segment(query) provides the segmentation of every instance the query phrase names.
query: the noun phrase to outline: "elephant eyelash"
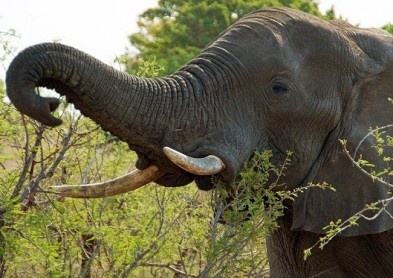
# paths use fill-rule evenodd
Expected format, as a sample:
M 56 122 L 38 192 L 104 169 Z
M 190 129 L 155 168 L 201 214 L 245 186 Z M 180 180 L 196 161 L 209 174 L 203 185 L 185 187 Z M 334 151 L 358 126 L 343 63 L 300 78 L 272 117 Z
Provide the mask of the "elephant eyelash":
M 288 86 L 281 84 L 276 84 L 272 86 L 272 90 L 275 91 L 273 92 L 280 95 L 288 93 L 289 89 Z

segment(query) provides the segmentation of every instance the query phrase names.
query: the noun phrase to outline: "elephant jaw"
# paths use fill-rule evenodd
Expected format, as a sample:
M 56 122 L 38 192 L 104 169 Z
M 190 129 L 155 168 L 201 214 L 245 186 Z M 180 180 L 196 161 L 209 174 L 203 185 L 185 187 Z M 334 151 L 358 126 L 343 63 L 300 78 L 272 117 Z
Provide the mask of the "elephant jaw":
M 52 186 L 51 188 L 54 192 L 63 197 L 78 198 L 100 198 L 113 196 L 133 191 L 164 176 L 166 172 L 155 165 L 152 165 L 143 170 L 135 170 L 123 176 L 101 183 L 78 185 L 70 185 Z M 210 155 L 203 158 L 193 158 L 165 146 L 164 152 L 169 159 L 176 165 L 189 173 L 200 176 L 209 176 L 220 173 L 222 171 L 226 168 L 222 160 L 216 156 Z

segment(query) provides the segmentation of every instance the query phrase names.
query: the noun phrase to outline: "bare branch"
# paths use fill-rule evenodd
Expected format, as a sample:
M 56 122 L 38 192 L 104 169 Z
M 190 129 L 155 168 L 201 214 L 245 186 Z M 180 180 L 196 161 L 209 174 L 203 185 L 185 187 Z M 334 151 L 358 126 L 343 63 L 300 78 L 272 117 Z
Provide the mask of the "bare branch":
M 37 131 L 36 138 L 34 144 L 30 153 L 29 154 L 28 145 L 29 137 L 25 121 L 23 121 L 25 130 L 26 137 L 25 150 L 25 158 L 23 166 L 23 168 L 19 177 L 19 179 L 11 196 L 11 198 L 14 198 L 19 195 L 20 192 L 27 177 L 28 172 L 31 165 L 37 154 L 37 150 L 41 145 L 42 140 L 45 127 L 43 126 Z
M 166 268 L 174 272 L 174 273 L 182 275 L 186 277 L 199 277 L 199 276 L 191 274 L 189 274 L 180 270 L 176 268 L 170 264 L 166 264 L 150 263 L 143 263 L 139 265 L 142 266 L 155 267 L 162 268 Z
M 65 153 L 69 149 L 71 145 L 69 144 L 75 128 L 74 124 L 70 124 L 68 131 L 62 143 L 62 147 L 56 158 L 53 162 L 49 170 L 45 171 L 41 171 L 39 175 L 35 178 L 29 182 L 26 188 L 19 198 L 17 202 L 21 202 L 27 198 L 30 193 L 36 190 L 42 180 L 45 179 L 52 177 L 56 169 L 59 164 L 64 158 Z

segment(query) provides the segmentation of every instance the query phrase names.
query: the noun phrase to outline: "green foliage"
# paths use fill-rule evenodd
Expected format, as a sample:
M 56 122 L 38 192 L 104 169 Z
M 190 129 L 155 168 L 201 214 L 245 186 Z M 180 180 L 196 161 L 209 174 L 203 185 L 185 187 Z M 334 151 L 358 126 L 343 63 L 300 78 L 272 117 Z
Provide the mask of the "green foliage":
M 335 17 L 333 10 L 328 11 L 327 15 L 323 16 L 318 8 L 317 1 L 311 0 L 256 0 L 252 1 L 230 0 L 221 0 L 217 1 L 207 0 L 200 1 L 192 0 L 160 0 L 157 8 L 153 8 L 146 11 L 141 15 L 138 22 L 140 31 L 131 35 L 129 39 L 133 47 L 138 50 L 138 54 L 130 56 L 127 54 L 120 57 L 120 61 L 126 66 L 126 70 L 131 73 L 138 73 L 143 65 L 144 61 L 156 59 L 158 64 L 166 68 L 160 75 L 166 75 L 172 73 L 193 58 L 211 41 L 239 18 L 252 11 L 267 7 L 289 7 L 302 10 L 315 15 L 331 19 Z
M 387 24 L 383 26 L 382 29 L 386 30 L 387 31 L 391 34 L 393 35 L 393 24 Z
M 0 30 L 0 62 L 4 67 L 4 63 L 6 59 L 6 58 L 15 52 L 15 48 L 12 45 L 12 39 L 18 36 L 15 30 L 11 29 L 10 30 L 4 31 Z
M 285 185 L 279 183 L 280 179 L 284 174 L 286 168 L 290 165 L 292 152 L 287 152 L 286 158 L 279 167 L 273 165 L 270 160 L 272 156 L 272 151 L 256 152 L 253 157 L 241 171 L 237 180 L 229 186 L 222 183 L 220 179 L 215 180 L 215 189 L 212 200 L 215 209 L 214 220 L 210 227 L 208 240 L 207 261 L 206 266 L 202 274 L 208 277 L 264 277 L 268 275 L 267 256 L 265 252 L 265 239 L 268 234 L 279 228 L 278 219 L 284 214 L 285 204 L 295 199 L 299 193 L 312 187 L 317 187 L 323 189 L 331 189 L 331 186 L 324 183 L 286 191 Z M 224 220 L 227 225 L 221 226 L 217 224 L 220 219 Z
M 214 180 L 216 190 L 212 194 L 213 209 L 215 208 L 214 220 L 211 224 L 209 231 L 206 267 L 202 273 L 205 277 L 243 277 L 266 276 L 268 272 L 267 257 L 265 251 L 265 238 L 267 234 L 277 228 L 277 219 L 284 214 L 284 207 L 283 203 L 286 198 L 272 190 L 275 186 L 267 187 L 266 185 L 271 178 L 276 176 L 280 172 L 270 163 L 271 151 L 261 152 L 256 152 L 251 160 L 241 171 L 237 180 L 229 186 L 225 184 L 219 179 Z M 223 220 L 226 224 L 218 225 L 219 220 Z

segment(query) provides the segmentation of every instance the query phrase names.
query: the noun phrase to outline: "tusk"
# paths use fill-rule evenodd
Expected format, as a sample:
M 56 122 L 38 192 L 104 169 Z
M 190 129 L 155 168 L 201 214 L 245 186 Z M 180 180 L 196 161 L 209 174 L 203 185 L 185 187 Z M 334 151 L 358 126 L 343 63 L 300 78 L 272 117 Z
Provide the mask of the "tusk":
M 179 152 L 168 147 L 164 147 L 163 150 L 167 157 L 175 164 L 184 170 L 190 173 L 198 175 L 213 175 L 219 173 L 226 168 L 225 165 L 221 159 L 213 155 L 210 155 L 203 158 L 193 158 Z
M 138 189 L 144 185 L 153 181 L 157 179 L 162 176 L 165 172 L 159 169 L 157 166 L 152 165 L 144 170 L 135 170 L 123 176 L 105 182 L 99 183 L 79 185 L 69 185 L 53 186 L 51 187 L 55 192 L 61 196 L 65 197 L 78 198 L 99 198 L 113 196 L 117 195 Z

